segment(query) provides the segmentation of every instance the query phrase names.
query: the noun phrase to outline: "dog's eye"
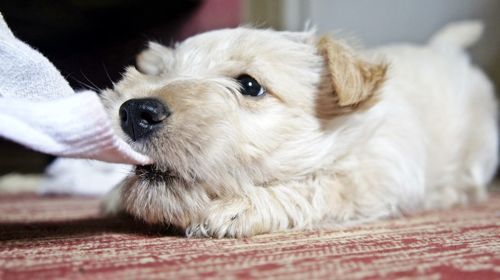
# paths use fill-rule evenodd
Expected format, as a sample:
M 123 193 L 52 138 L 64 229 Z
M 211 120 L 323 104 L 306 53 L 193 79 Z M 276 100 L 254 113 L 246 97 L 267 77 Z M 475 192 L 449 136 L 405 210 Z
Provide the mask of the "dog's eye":
M 255 96 L 253 97 L 260 96 L 264 94 L 265 94 L 265 90 L 255 79 L 250 76 L 246 74 L 244 74 L 239 76 L 236 80 L 240 83 L 241 87 L 241 93 L 244 95 Z

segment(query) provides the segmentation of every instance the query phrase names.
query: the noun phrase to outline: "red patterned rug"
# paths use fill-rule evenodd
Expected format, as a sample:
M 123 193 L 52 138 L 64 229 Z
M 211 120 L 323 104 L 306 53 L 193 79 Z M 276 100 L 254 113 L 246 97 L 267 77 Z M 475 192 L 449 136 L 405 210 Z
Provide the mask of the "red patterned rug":
M 161 279 L 208 278 L 256 278 L 307 279 L 316 278 L 339 279 L 397 279 L 500 279 L 500 194 L 495 194 L 485 203 L 467 208 L 459 208 L 447 211 L 428 212 L 405 218 L 382 221 L 346 229 L 278 233 L 240 240 L 190 239 L 173 235 L 162 229 L 149 227 L 126 219 L 103 219 L 98 216 L 98 200 L 94 199 L 63 197 L 37 197 L 33 195 L 0 196 L 0 279 L 51 279 L 55 278 L 124 279 L 157 278 Z

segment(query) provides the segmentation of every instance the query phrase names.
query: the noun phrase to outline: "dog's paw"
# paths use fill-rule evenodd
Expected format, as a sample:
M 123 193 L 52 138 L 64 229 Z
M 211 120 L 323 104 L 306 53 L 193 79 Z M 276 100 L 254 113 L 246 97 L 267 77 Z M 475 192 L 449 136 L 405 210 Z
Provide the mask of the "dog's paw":
M 237 199 L 239 200 L 225 201 L 227 202 L 218 201 L 214 202 L 205 215 L 200 221 L 191 224 L 186 230 L 186 236 L 197 238 L 205 237 L 224 238 L 222 237 L 236 238 L 247 237 L 271 231 L 265 227 L 263 223 L 264 221 L 261 214 L 245 199 Z

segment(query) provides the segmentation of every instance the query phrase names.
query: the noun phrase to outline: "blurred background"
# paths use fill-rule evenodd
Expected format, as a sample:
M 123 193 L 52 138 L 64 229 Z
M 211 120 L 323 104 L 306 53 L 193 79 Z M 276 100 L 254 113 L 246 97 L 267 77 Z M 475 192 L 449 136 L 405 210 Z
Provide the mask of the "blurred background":
M 13 31 L 18 37 L 38 49 L 49 58 L 76 89 L 110 87 L 113 81 L 118 81 L 125 66 L 133 64 L 135 56 L 150 39 L 168 45 L 198 33 L 213 29 L 249 24 L 253 26 L 295 31 L 303 30 L 306 22 L 316 26 L 319 33 L 334 32 L 344 37 L 353 38 L 360 46 L 369 47 L 400 41 L 423 43 L 439 28 L 452 21 L 468 19 L 479 19 L 485 22 L 486 29 L 483 38 L 471 51 L 475 62 L 482 66 L 500 89 L 500 0 L 376 0 L 204 0 L 164 1 L 156 0 L 24 0 L 10 1 L 2 0 L 0 4 L 0 10 Z M 53 159 L 49 156 L 30 151 L 14 143 L 0 139 L 0 175 L 11 173 L 29 174 L 42 172 Z

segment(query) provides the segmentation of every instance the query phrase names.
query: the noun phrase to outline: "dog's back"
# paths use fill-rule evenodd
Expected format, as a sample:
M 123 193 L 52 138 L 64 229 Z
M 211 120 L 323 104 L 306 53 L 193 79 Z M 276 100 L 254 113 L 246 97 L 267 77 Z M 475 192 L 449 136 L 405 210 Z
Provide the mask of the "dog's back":
M 496 121 L 496 106 L 493 87 L 490 81 L 478 68 L 471 64 L 469 58 L 464 49 L 472 45 L 480 38 L 482 26 L 479 22 L 468 21 L 451 24 L 436 33 L 427 45 L 422 47 L 403 45 L 390 46 L 376 50 L 389 60 L 391 67 L 382 99 L 386 102 L 396 102 L 395 107 L 403 106 L 417 122 L 412 130 L 422 130 L 418 132 L 423 136 L 425 176 L 425 206 L 431 208 L 446 207 L 459 203 L 478 200 L 485 197 L 486 184 L 490 181 L 496 169 L 498 158 L 498 133 Z M 399 117 L 397 111 L 393 117 Z M 403 110 L 399 107 L 396 111 Z

